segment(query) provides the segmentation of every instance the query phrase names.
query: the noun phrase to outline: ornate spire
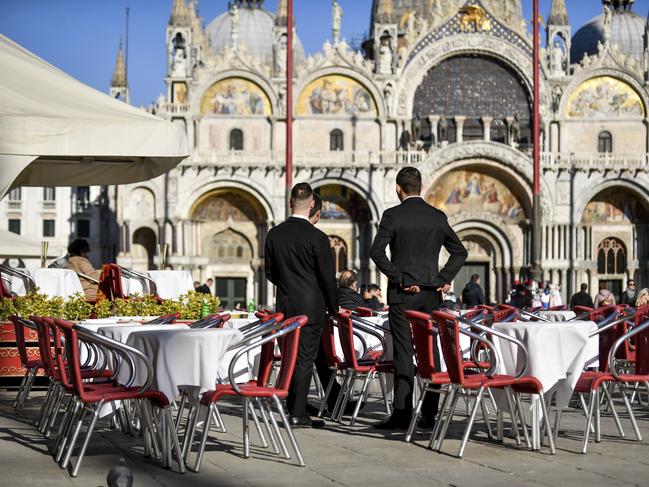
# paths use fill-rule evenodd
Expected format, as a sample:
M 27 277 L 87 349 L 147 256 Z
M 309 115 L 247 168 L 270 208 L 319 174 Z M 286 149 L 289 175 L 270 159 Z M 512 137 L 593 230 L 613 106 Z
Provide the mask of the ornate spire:
M 376 17 L 375 21 L 382 23 L 391 22 L 394 12 L 393 4 L 393 0 L 378 0 L 378 5 L 376 13 Z
M 120 40 L 116 63 L 110 86 L 113 87 L 127 87 L 126 70 L 126 66 L 124 60 L 122 48 L 122 42 L 120 38 Z
M 171 16 L 170 15 L 169 25 L 184 26 L 189 26 L 190 22 L 189 15 L 185 1 L 186 0 L 173 0 Z
M 555 25 L 569 25 L 568 15 L 565 3 L 565 0 L 552 0 L 549 18 L 548 19 L 548 25 L 552 24 Z
M 193 38 L 203 51 L 205 55 L 209 52 L 209 40 L 203 28 L 202 20 L 198 12 L 198 0 L 190 0 L 189 7 L 189 14 L 191 29 L 192 27 Z
M 279 0 L 279 1 L 275 17 L 275 25 L 280 26 L 285 26 L 287 22 L 288 11 L 287 0 Z
M 631 11 L 633 4 L 636 0 L 602 0 L 603 5 L 611 7 L 615 11 Z

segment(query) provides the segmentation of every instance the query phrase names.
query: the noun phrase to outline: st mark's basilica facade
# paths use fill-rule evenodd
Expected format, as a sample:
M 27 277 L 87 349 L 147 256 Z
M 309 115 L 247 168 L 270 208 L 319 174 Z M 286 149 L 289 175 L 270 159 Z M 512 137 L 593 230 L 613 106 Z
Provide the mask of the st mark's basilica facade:
M 383 210 L 398 203 L 394 183 L 397 170 L 406 165 L 418 166 L 424 178 L 423 198 L 447 213 L 449 220 L 469 250 L 469 259 L 454 285 L 459 293 L 471 274 L 479 273 L 490 301 L 503 301 L 513 281 L 528 275 L 531 267 L 532 170 L 531 137 L 532 101 L 532 44 L 529 21 L 523 18 L 521 0 L 374 0 L 368 38 L 355 50 L 338 34 L 345 15 L 335 1 L 332 7 L 332 35 L 319 52 L 307 57 L 296 35 L 294 85 L 294 181 L 308 181 L 325 200 L 320 228 L 329 235 L 337 269 L 357 268 L 363 283 L 387 284 L 369 258 L 369 249 Z M 216 19 L 203 23 L 195 1 L 174 0 L 167 30 L 168 59 L 167 92 L 150 109 L 157 115 L 185 126 L 193 154 L 168 174 L 147 182 L 102 191 L 116 221 L 114 247 L 117 263 L 142 270 L 155 264 L 156 243 L 165 242 L 170 246 L 168 262 L 174 268 L 192 269 L 195 279 L 216 278 L 216 290 L 227 306 L 245 302 L 272 303 L 273 291 L 265 279 L 263 251 L 266 232 L 285 218 L 285 125 L 286 3 L 280 0 L 277 12 L 265 11 L 263 1 L 236 0 Z M 634 276 L 642 286 L 649 285 L 649 59 L 647 19 L 633 11 L 632 0 L 603 0 L 601 15 L 573 30 L 564 0 L 554 0 L 546 18 L 547 47 L 541 50 L 542 263 L 544 279 L 560 284 L 565 298 L 584 281 L 593 290 L 603 280 L 618 294 L 628 277 Z M 110 94 L 123 98 L 128 96 L 122 62 L 119 56 Z M 111 240 L 97 237 L 97 245 Z

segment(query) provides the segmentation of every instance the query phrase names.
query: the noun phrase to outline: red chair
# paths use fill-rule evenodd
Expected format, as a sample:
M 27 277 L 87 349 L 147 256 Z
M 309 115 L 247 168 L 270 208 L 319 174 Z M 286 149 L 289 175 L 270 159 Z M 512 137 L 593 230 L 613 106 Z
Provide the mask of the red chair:
M 9 318 L 12 322 L 14 326 L 17 347 L 21 364 L 25 371 L 21 384 L 16 396 L 13 406 L 17 413 L 21 412 L 32 388 L 36 376 L 39 370 L 44 370 L 44 366 L 40 356 L 30 359 L 28 354 L 25 337 L 25 328 L 36 330 L 36 326 L 28 320 L 23 319 L 16 316 L 10 316 Z
M 369 382 L 378 375 L 382 383 L 382 387 L 386 409 L 390 409 L 382 375 L 386 373 L 393 373 L 394 367 L 392 362 L 384 362 L 379 359 L 358 359 L 354 345 L 355 327 L 375 336 L 381 340 L 381 336 L 378 332 L 353 321 L 351 311 L 343 310 L 337 315 L 337 325 L 340 342 L 345 362 L 339 366 L 348 369 L 346 380 L 343 384 L 339 397 L 343 401 L 337 401 L 337 406 L 332 414 L 332 419 L 341 421 L 348 403 L 352 398 L 356 381 L 363 380 L 360 396 L 350 421 L 350 426 L 354 425 L 364 399 L 367 393 Z
M 631 406 L 625 391 L 630 384 L 643 384 L 649 390 L 649 306 L 644 306 L 637 309 L 634 317 L 635 325 L 630 331 L 626 331 L 627 315 L 600 328 L 596 333 L 599 337 L 599 369 L 595 371 L 587 371 L 583 372 L 575 388 L 575 392 L 579 395 L 586 416 L 586 420 L 582 448 L 582 453 L 586 453 L 592 424 L 594 426 L 595 442 L 601 442 L 600 421 L 601 393 L 605 395 L 614 418 L 618 430 L 621 437 L 625 436 L 611 396 L 611 391 L 604 386 L 608 383 L 612 383 L 618 386 L 638 442 L 642 440 Z M 620 349 L 634 337 L 637 343 L 635 372 L 631 373 L 618 373 L 616 359 L 620 353 Z M 589 394 L 589 402 L 585 401 L 585 394 Z
M 172 313 L 155 318 L 145 323 L 147 325 L 171 324 L 175 323 L 177 319 L 180 319 L 182 313 Z
M 555 453 L 554 443 L 543 395 L 542 385 L 536 378 L 524 375 L 526 366 L 516 375 L 494 375 L 497 365 L 497 353 L 492 355 L 492 367 L 484 374 L 467 374 L 463 365 L 463 356 L 459 338 L 461 334 L 467 334 L 479 340 L 493 350 L 493 346 L 486 338 L 461 328 L 457 317 L 440 311 L 435 311 L 431 315 L 439 330 L 442 351 L 451 383 L 449 392 L 445 398 L 441 412 L 430 440 L 429 446 L 438 451 L 441 450 L 442 444 L 460 396 L 473 396 L 475 400 L 457 457 L 462 457 L 478 410 L 483 400 L 483 392 L 490 388 L 500 389 L 504 391 L 508 401 L 510 411 L 515 411 L 514 398 L 519 419 L 524 420 L 524 415 L 520 400 L 520 394 L 524 393 L 541 395 L 540 402 L 549 439 L 551 452 Z M 516 344 L 525 355 L 527 352 L 523 344 L 507 335 L 478 324 L 473 324 L 476 329 L 489 335 L 495 335 L 502 339 Z M 530 444 L 526 426 L 523 420 L 523 429 L 528 447 Z M 449 411 L 444 420 L 445 409 Z M 514 427 L 518 436 L 518 426 Z M 474 395 L 470 391 L 478 391 Z
M 375 316 L 376 313 L 372 309 L 364 307 L 356 307 L 354 311 L 361 317 L 370 317 Z
M 301 328 L 306 325 L 308 318 L 304 316 L 298 316 L 284 321 L 279 331 L 273 331 L 259 341 L 254 342 L 240 349 L 231 360 L 229 368 L 229 377 L 230 383 L 220 385 L 214 390 L 204 393 L 199 404 L 206 409 L 203 432 L 194 468 L 198 472 L 200 468 L 210 429 L 212 419 L 217 402 L 226 396 L 239 396 L 243 398 L 243 432 L 244 454 L 245 458 L 249 458 L 249 422 L 250 400 L 259 400 L 262 412 L 262 418 L 266 413 L 270 419 L 285 458 L 290 458 L 289 454 L 274 417 L 272 409 L 273 402 L 286 429 L 289 440 L 296 455 L 300 466 L 304 466 L 304 461 L 281 401 L 287 397 L 297 358 Z M 265 363 L 265 368 L 257 381 L 241 385 L 237 385 L 234 378 L 234 367 L 240 357 L 257 347 L 272 343 L 279 337 L 283 337 L 282 354 L 282 361 L 278 378 L 273 386 L 262 385 L 268 370 L 268 362 Z M 195 414 L 194 423 L 198 422 L 199 414 Z M 190 431 L 196 431 L 196 424 L 193 424 Z M 265 351 L 272 349 L 269 344 Z M 193 443 L 193 435 L 188 440 Z M 266 358 L 270 358 L 270 352 Z
M 418 375 L 421 386 L 419 398 L 412 417 L 411 422 L 406 435 L 405 441 L 410 442 L 417 422 L 421 414 L 421 409 L 427 393 L 440 394 L 440 390 L 441 386 L 450 385 L 450 379 L 447 372 L 437 371 L 435 367 L 435 356 L 437 352 L 434 345 L 433 334 L 438 332 L 433 326 L 431 316 L 425 313 L 414 311 L 406 311 L 406 317 L 409 321 L 417 366 L 416 371 Z
M 103 405 L 114 401 L 137 401 L 141 403 L 143 413 L 141 417 L 144 428 L 144 436 L 156 442 L 157 437 L 162 438 L 162 461 L 167 466 L 171 466 L 172 448 L 182 473 L 185 469 L 180 447 L 173 423 L 169 400 L 159 391 L 147 390 L 153 378 L 153 370 L 149 359 L 137 350 L 98 334 L 84 329 L 76 329 L 75 324 L 55 318 L 54 323 L 65 337 L 65 356 L 77 410 L 81 411 L 78 418 L 73 414 L 66 432 L 66 440 L 63 446 L 69 445 L 61 460 L 60 467 L 66 468 L 74 451 L 86 414 L 90 414 L 91 418 L 83 443 L 70 475 L 76 477 Z M 144 364 L 147 370 L 147 379 L 141 387 L 132 387 L 128 384 L 112 384 L 108 386 L 95 387 L 84 380 L 80 359 L 79 344 L 80 336 L 89 341 L 98 343 L 123 355 L 131 355 L 131 367 L 135 357 Z M 148 409 L 149 404 L 160 410 L 159 419 L 159 426 L 156 426 Z M 57 351 L 61 360 L 63 355 Z

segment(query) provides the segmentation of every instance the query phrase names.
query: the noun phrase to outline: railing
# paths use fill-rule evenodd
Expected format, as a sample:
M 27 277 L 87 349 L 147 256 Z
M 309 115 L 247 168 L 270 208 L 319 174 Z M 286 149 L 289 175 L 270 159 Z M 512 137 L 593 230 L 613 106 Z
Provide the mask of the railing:
M 570 168 L 600 170 L 617 170 L 621 169 L 628 170 L 649 169 L 649 154 L 645 153 L 629 154 L 599 153 L 554 153 L 546 152 L 541 155 L 541 163 L 546 168 L 568 169 Z
M 42 200 L 41 205 L 42 210 L 56 210 L 56 201 L 43 201 Z
M 159 107 L 160 112 L 165 112 L 171 114 L 183 114 L 188 113 L 190 109 L 190 105 L 187 103 L 182 104 L 178 103 L 162 103 Z
M 420 164 L 428 157 L 435 158 L 435 152 L 445 149 L 441 148 L 431 153 L 422 150 L 402 151 L 304 151 L 295 153 L 293 165 L 297 168 L 346 168 L 395 167 Z M 563 153 L 542 152 L 541 157 L 542 167 L 546 170 L 575 169 L 599 171 L 610 170 L 649 170 L 649 154 L 644 153 L 636 154 Z M 258 152 L 240 151 L 219 152 L 215 151 L 197 151 L 184 166 L 240 167 L 284 167 L 285 155 L 283 151 L 262 151 Z M 531 158 L 531 154 L 520 152 L 524 156 Z
M 295 154 L 293 163 L 296 168 L 326 167 L 365 168 L 373 166 L 388 166 L 415 165 L 421 163 L 426 157 L 427 153 L 423 151 L 380 151 L 376 152 L 370 151 L 335 151 L 311 152 L 307 151 Z M 283 167 L 285 163 L 285 153 L 269 151 L 263 152 L 231 151 L 227 152 L 209 151 L 211 152 L 197 152 L 186 165 L 203 165 L 221 167 Z
M 22 208 L 22 201 L 10 200 L 11 201 L 7 201 L 7 209 L 10 210 L 21 210 Z

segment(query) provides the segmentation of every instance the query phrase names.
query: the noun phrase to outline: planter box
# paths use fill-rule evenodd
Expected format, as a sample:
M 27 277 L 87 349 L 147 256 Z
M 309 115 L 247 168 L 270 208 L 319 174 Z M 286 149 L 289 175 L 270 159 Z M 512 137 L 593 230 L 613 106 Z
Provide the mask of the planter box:
M 25 369 L 21 366 L 19 354 L 16 345 L 16 340 L 13 322 L 8 321 L 0 321 L 0 387 L 8 387 L 18 385 L 20 381 L 25 373 Z M 26 334 L 27 353 L 30 359 L 39 357 L 36 330 L 27 329 Z M 44 375 L 41 370 L 38 375 Z

